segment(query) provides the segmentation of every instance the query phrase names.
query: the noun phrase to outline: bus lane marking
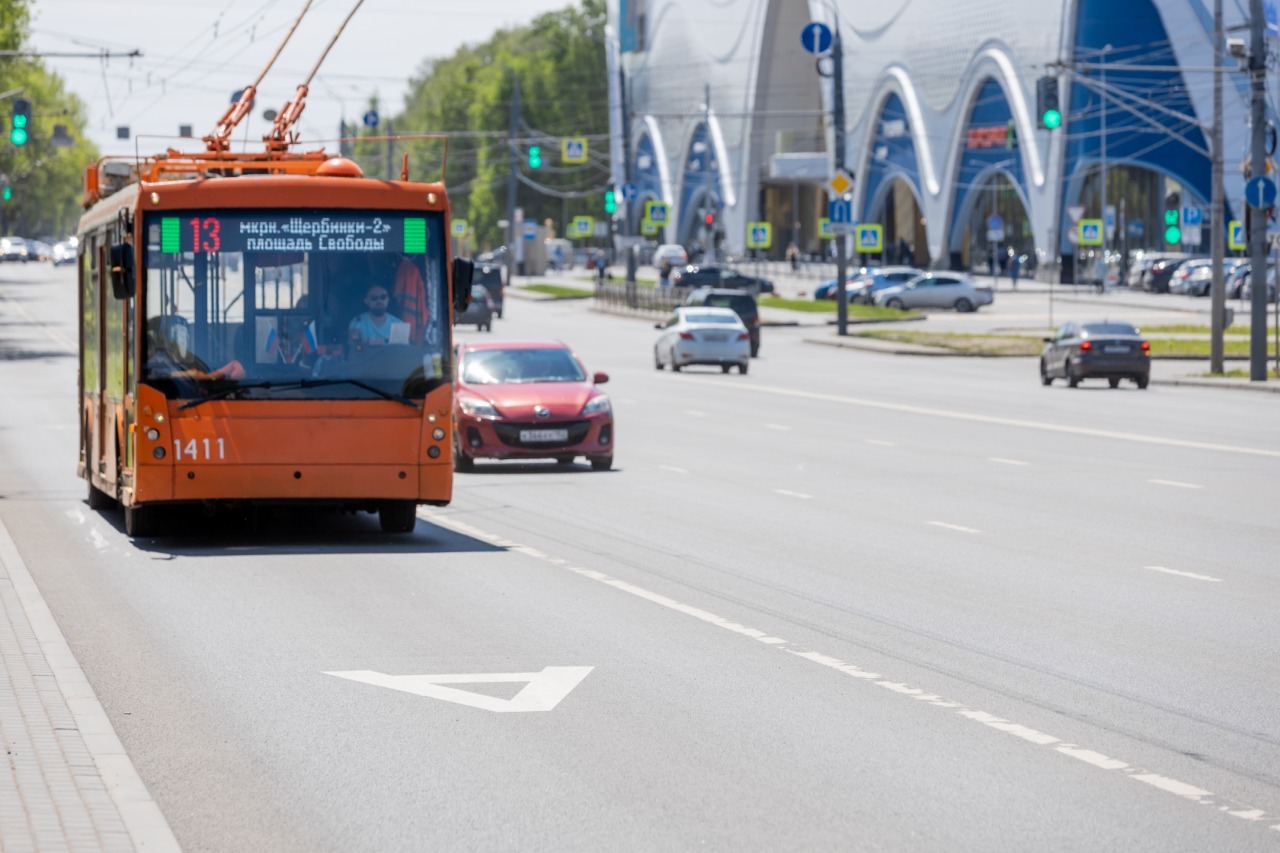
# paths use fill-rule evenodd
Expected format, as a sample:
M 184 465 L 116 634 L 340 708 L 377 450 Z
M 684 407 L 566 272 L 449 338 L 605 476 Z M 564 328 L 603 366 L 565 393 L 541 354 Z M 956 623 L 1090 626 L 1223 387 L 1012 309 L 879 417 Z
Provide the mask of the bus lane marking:
M 916 687 L 812 649 L 807 649 L 789 641 L 598 571 L 575 565 L 566 559 L 556 558 L 425 507 L 418 510 L 424 520 L 526 555 L 534 556 L 549 564 L 714 626 L 776 648 L 795 658 L 813 663 L 884 689 L 911 701 L 918 701 L 991 729 L 1017 738 L 1035 748 L 1045 748 L 1106 772 L 1116 772 L 1183 799 L 1200 804 L 1220 806 L 1217 812 L 1252 822 L 1261 821 L 1266 815 L 1265 811 L 1234 802 L 1191 784 L 1146 770 L 1050 734 L 946 698 L 922 688 Z M 1280 831 L 1279 822 L 1268 828 Z
M 1210 582 L 1223 582 L 1223 579 L 1213 577 L 1159 566 L 1146 566 L 1145 569 L 1187 578 Z

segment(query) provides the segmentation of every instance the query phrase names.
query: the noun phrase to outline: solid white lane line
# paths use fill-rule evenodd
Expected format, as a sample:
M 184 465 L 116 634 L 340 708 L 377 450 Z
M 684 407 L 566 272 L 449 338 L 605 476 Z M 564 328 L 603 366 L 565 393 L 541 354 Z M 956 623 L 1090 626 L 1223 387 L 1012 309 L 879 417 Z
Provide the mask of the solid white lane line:
M 970 533 L 979 533 L 982 531 L 972 528 L 940 521 L 930 521 L 928 524 L 956 531 Z
M 1020 466 L 1026 466 L 1030 464 L 1029 462 L 999 457 L 988 457 L 988 461 L 1001 464 Z
M 802 499 L 811 499 L 812 495 L 781 489 L 774 489 L 775 493 L 786 496 L 794 497 Z
M 934 693 L 899 682 L 817 651 L 798 648 L 790 642 L 602 573 L 574 565 L 561 558 L 542 556 L 543 561 L 672 610 L 776 648 L 788 654 L 870 683 L 904 697 L 942 709 L 1040 747 L 1050 747 L 1056 752 L 1076 759 L 1107 772 L 1119 770 L 1135 779 L 1180 797 L 1204 804 L 1226 804 L 1227 810 L 1216 812 L 1251 821 L 1259 821 L 1266 812 L 1220 798 L 1212 801 L 1213 793 L 1174 779 L 1152 773 L 1141 772 L 1127 763 L 1077 745 L 1066 743 L 1054 736 L 944 698 Z M 497 545 L 531 555 L 541 552 L 462 522 L 429 508 L 419 508 L 419 515 L 427 521 Z M 1280 829 L 1277 823 L 1270 829 Z
M 1145 569 L 1193 579 L 1211 582 L 1223 582 L 1223 579 L 1193 573 L 1184 571 L 1176 570 L 1158 566 L 1146 566 Z
M 1161 436 L 1073 426 L 926 407 L 764 385 L 733 383 L 718 383 L 718 387 L 748 393 L 762 393 L 795 398 L 802 398 L 923 416 L 1091 437 L 1111 439 L 1162 446 L 1279 458 L 1280 450 L 1273 450 L 1169 438 Z M 709 383 L 708 379 L 682 375 L 684 381 Z
M 779 431 L 789 431 L 793 428 L 785 425 L 768 423 L 769 424 L 764 424 L 766 428 Z
M 864 439 L 865 443 L 876 446 L 889 447 L 897 447 L 896 443 L 877 439 Z
M 675 473 L 682 474 L 686 474 L 689 472 L 687 470 L 682 468 L 672 466 L 664 465 L 660 465 L 660 469 Z
M 1180 488 L 1193 489 L 1202 489 L 1204 486 L 1196 484 L 1160 479 L 1151 479 L 1147 482 L 1154 484 Z

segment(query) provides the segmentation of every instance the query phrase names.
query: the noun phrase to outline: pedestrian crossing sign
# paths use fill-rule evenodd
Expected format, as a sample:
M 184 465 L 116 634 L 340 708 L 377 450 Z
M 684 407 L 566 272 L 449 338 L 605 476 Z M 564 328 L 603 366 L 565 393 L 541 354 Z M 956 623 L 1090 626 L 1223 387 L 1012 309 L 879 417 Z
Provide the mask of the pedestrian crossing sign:
M 654 200 L 646 201 L 645 208 L 645 218 L 650 220 L 657 225 L 666 225 L 668 216 L 668 205 L 664 202 Z
M 1240 220 L 1232 220 L 1229 222 L 1228 241 L 1228 245 L 1231 250 L 1241 251 L 1246 249 L 1246 245 L 1243 224 Z
M 883 249 L 883 226 L 875 224 L 858 225 L 855 232 L 855 238 L 856 250 L 860 253 L 881 253 Z
M 772 228 L 771 223 L 765 222 L 750 222 L 748 226 L 747 247 L 754 249 L 767 249 L 771 247 L 772 241 Z
M 823 217 L 819 219 L 819 239 L 827 240 L 835 238 L 835 232 L 832 226 L 831 220 L 827 217 Z

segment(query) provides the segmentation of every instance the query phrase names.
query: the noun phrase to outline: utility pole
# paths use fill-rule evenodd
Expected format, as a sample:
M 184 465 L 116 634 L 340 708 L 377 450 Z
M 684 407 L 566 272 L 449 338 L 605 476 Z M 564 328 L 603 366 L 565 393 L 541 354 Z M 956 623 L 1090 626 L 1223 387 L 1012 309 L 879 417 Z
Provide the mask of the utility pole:
M 1106 83 L 1107 54 L 1112 45 L 1108 44 L 1102 48 L 1100 105 L 1101 109 L 1101 138 L 1100 142 L 1101 164 L 1101 184 L 1100 188 L 1101 214 L 1103 219 L 1102 240 L 1102 258 L 1101 281 L 1099 293 L 1105 293 L 1109 269 L 1107 255 L 1110 241 L 1107 233 L 1108 203 L 1107 180 L 1108 176 L 1107 117 L 1108 97 Z
M 1251 227 L 1249 237 L 1252 291 L 1251 310 L 1250 381 L 1267 381 L 1266 347 L 1268 279 L 1266 239 L 1266 210 L 1251 210 Z M 1264 7 L 1263 0 L 1250 0 L 1251 43 L 1249 57 L 1251 100 L 1251 178 L 1263 178 L 1266 174 L 1265 131 L 1266 122 L 1265 77 L 1267 65 Z
M 520 94 L 518 78 L 510 71 L 513 89 L 509 136 L 509 163 L 507 193 L 507 225 L 506 246 L 507 282 L 511 283 L 515 267 L 515 224 L 516 190 L 518 163 L 517 139 L 519 130 L 520 112 Z
M 1210 373 L 1219 375 L 1224 372 L 1225 291 L 1223 270 L 1224 262 L 1224 230 L 1223 85 L 1223 41 L 1224 37 L 1223 0 L 1214 0 L 1214 94 L 1212 140 L 1211 259 L 1212 270 L 1211 289 L 1211 320 Z
M 837 176 L 844 171 L 846 151 L 844 90 L 843 81 L 843 55 L 841 31 L 838 10 L 834 10 L 836 15 L 832 41 L 833 61 L 833 109 L 835 169 Z M 848 309 L 845 282 L 847 267 L 847 234 L 838 234 L 837 239 L 837 266 L 836 287 L 837 309 L 837 332 L 840 337 L 848 334 Z

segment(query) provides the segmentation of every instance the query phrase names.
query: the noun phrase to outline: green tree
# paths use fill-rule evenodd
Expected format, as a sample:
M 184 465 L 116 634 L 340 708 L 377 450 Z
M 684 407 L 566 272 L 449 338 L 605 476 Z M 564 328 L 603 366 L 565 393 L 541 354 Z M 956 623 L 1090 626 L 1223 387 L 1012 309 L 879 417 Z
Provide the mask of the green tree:
M 0 57 L 0 93 L 22 88 L 21 96 L 33 106 L 28 144 L 17 148 L 8 142 L 7 132 L 0 140 L 0 181 L 10 185 L 12 197 L 8 202 L 0 201 L 0 231 L 25 236 L 63 236 L 72 232 L 79 217 L 83 169 L 100 156 L 97 148 L 84 136 L 85 110 L 83 103 L 65 88 L 64 82 L 35 58 Z M 30 0 L 0 0 L 0 50 L 22 50 L 27 44 Z M 68 147 L 53 144 L 56 125 L 62 125 L 72 142 Z M 7 130 L 12 98 L 0 99 L 0 115 Z
M 517 184 L 517 205 L 524 209 L 526 221 L 562 220 L 582 214 L 600 217 L 603 193 L 609 179 L 607 88 L 604 36 L 606 17 L 604 0 L 581 0 L 580 5 L 541 15 L 528 26 L 498 31 L 484 44 L 463 47 L 447 58 L 423 61 L 401 113 L 390 118 L 396 133 L 448 133 L 447 169 L 443 175 L 455 215 L 471 222 L 481 246 L 499 245 L 506 239 L 496 223 L 507 217 L 507 186 L 511 105 L 517 84 L 520 90 L 521 124 L 515 145 L 517 167 L 524 178 L 542 187 Z M 438 180 L 442 151 L 440 143 L 403 143 L 397 147 L 392 170 L 398 177 L 401 151 L 409 151 L 416 178 Z M 385 143 L 360 143 L 354 152 L 368 175 L 386 174 Z M 574 167 L 560 164 L 560 140 L 568 136 L 589 138 L 589 163 Z M 541 144 L 545 166 L 535 171 L 527 169 L 527 149 L 529 144 Z

